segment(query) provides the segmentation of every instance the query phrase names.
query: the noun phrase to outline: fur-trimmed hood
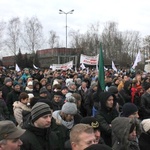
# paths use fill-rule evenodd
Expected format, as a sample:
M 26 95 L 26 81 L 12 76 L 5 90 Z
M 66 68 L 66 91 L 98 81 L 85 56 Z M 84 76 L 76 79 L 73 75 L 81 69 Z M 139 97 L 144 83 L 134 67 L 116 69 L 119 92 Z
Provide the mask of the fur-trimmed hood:
M 13 109 L 16 110 L 14 109 L 19 108 L 23 110 L 30 111 L 31 111 L 31 108 L 30 108 L 26 105 L 22 103 L 19 101 L 15 101 L 13 105 Z

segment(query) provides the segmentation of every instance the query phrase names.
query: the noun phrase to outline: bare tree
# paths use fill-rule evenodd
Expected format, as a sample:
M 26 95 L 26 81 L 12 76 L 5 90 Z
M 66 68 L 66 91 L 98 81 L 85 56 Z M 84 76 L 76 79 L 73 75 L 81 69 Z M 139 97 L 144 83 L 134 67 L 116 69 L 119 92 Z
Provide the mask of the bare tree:
M 144 59 L 150 59 L 150 35 L 147 35 L 143 40 L 143 45 L 144 55 Z
M 4 33 L 5 25 L 6 23 L 2 21 L 0 23 L 0 51 L 2 49 L 4 42 Z
M 31 17 L 33 18 L 28 19 L 30 18 L 26 18 L 24 22 L 24 30 L 22 34 L 22 38 L 25 45 L 25 48 L 31 52 L 32 53 L 34 53 L 36 50 L 40 49 L 44 42 L 43 35 L 43 28 L 41 23 L 38 19 L 37 17 Z
M 59 36 L 57 36 L 55 31 L 51 30 L 49 33 L 49 38 L 48 43 L 50 47 L 50 48 L 59 47 Z
M 9 48 L 9 52 L 13 53 L 16 57 L 17 50 L 19 50 L 19 44 L 20 28 L 20 20 L 17 16 L 16 18 L 12 18 L 8 23 L 7 30 L 7 35 L 6 40 L 5 42 L 8 48 Z

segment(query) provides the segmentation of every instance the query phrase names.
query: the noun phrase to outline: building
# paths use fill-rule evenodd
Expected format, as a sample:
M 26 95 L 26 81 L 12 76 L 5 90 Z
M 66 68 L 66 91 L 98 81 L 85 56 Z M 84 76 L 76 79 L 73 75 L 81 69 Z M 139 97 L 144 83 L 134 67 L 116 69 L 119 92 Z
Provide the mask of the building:
M 36 52 L 40 63 L 40 67 L 43 68 L 48 68 L 51 66 L 49 65 L 56 64 L 62 64 L 70 61 L 73 60 L 75 66 L 76 64 L 77 66 L 79 55 L 79 49 L 67 48 L 52 48 L 54 49 L 49 49 L 37 50 Z M 3 66 L 7 67 L 11 66 L 15 66 L 15 56 L 7 56 L 2 58 Z M 30 55 L 27 56 L 30 57 Z M 34 60 L 33 61 L 34 63 Z

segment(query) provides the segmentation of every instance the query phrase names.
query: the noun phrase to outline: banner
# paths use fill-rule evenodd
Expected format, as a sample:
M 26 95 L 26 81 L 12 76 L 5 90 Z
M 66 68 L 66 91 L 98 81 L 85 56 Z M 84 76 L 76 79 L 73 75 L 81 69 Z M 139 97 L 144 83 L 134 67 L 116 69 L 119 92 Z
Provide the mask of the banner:
M 68 62 L 63 64 L 54 64 L 51 66 L 53 71 L 56 70 L 64 70 L 71 69 L 73 66 L 73 61 Z
M 95 56 L 89 56 L 81 54 L 80 59 L 80 64 L 94 65 L 98 65 L 98 61 L 99 55 Z

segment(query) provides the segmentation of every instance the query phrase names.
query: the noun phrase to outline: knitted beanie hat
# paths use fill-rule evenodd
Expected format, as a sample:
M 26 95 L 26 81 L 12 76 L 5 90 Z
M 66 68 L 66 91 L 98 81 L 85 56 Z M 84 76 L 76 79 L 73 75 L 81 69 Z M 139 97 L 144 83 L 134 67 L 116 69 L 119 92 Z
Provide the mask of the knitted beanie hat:
M 12 79 L 10 77 L 6 77 L 4 80 L 4 84 L 9 83 L 7 82 L 12 82 Z
M 138 111 L 138 109 L 136 105 L 132 103 L 125 103 L 123 106 L 122 110 L 123 112 L 122 114 L 124 117 L 128 117 L 134 113 Z
M 31 118 L 32 122 L 34 122 L 41 117 L 47 114 L 51 114 L 51 110 L 48 104 L 42 102 L 38 102 L 32 107 L 31 114 Z
M 62 106 L 62 107 L 61 111 L 66 114 L 75 115 L 77 112 L 77 107 L 75 103 L 67 102 Z
M 150 129 L 150 119 L 144 119 L 141 123 L 142 126 L 145 132 L 149 131 Z

